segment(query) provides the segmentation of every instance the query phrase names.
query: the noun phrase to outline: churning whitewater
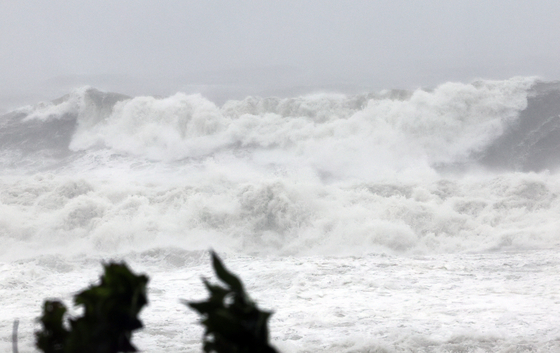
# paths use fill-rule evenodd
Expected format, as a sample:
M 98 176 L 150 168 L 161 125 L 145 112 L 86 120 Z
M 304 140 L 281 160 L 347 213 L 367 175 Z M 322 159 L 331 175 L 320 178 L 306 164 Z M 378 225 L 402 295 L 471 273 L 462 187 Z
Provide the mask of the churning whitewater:
M 33 335 L 43 299 L 50 297 L 68 298 L 99 276 L 101 259 L 125 259 L 133 269 L 150 275 L 150 305 L 142 314 L 146 329 L 135 337 L 136 345 L 145 352 L 199 352 L 202 332 L 195 315 L 179 303 L 179 299 L 200 299 L 205 293 L 198 277 L 211 274 L 207 250 L 213 248 L 224 256 L 226 264 L 246 281 L 248 289 L 261 307 L 276 310 L 271 322 L 272 343 L 283 352 L 560 352 L 560 254 L 560 174 L 560 84 L 519 77 L 503 81 L 480 80 L 470 83 L 445 83 L 433 89 L 392 90 L 354 95 L 317 93 L 292 98 L 251 97 L 218 105 L 202 96 L 178 93 L 169 97 L 132 97 L 84 86 L 54 101 L 19 108 L 0 117 L 0 292 L 5 303 L 0 320 L 0 349 L 9 350 L 12 320 L 19 318 L 21 351 L 33 351 Z

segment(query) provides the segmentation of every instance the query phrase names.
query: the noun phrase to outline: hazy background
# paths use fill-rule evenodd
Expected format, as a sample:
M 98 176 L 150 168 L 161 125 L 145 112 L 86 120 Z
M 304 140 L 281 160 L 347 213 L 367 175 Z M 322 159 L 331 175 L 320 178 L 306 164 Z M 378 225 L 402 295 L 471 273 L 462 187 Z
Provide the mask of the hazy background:
M 548 80 L 560 79 L 560 0 L 523 1 L 519 0 L 478 1 L 446 0 L 407 1 L 401 0 L 379 1 L 334 0 L 230 1 L 200 0 L 196 1 L 138 0 L 123 1 L 1 0 L 0 8 L 0 112 L 35 99 L 54 98 L 77 86 L 87 84 L 103 89 L 129 94 L 170 94 L 177 91 L 200 92 L 217 101 L 252 94 L 295 94 L 318 89 L 348 91 L 375 90 L 386 88 L 413 88 L 453 80 L 467 81 L 477 78 L 502 79 L 517 75 L 537 75 Z

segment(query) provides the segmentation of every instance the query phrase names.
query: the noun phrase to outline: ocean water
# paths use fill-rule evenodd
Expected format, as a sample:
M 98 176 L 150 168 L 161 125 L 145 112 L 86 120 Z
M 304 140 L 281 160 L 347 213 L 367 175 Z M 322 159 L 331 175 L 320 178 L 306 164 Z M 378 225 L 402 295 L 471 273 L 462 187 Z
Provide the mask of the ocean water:
M 197 300 L 206 296 L 199 276 L 212 276 L 207 249 L 214 248 L 232 271 L 240 275 L 260 307 L 274 311 L 270 324 L 272 343 L 282 352 L 508 352 L 560 352 L 560 122 L 560 83 L 540 81 L 529 76 L 500 81 L 448 82 L 431 89 L 379 91 L 360 94 L 316 93 L 285 98 L 253 97 L 216 104 L 203 96 L 179 93 L 166 97 L 128 96 L 83 86 L 58 99 L 19 108 L 0 116 L 0 266 L 0 350 L 10 350 L 12 321 L 20 319 L 19 342 L 21 352 L 33 352 L 33 335 L 44 298 L 62 298 L 70 306 L 72 294 L 98 279 L 102 261 L 125 260 L 134 270 L 150 275 L 149 305 L 141 314 L 146 328 L 133 337 L 138 348 L 146 352 L 200 352 L 202 332 L 196 314 L 180 303 L 180 299 Z

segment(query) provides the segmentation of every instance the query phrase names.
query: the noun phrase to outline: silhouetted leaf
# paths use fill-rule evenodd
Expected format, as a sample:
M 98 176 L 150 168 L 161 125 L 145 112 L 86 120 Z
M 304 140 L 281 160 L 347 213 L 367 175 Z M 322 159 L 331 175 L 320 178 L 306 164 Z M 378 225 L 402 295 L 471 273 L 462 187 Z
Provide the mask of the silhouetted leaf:
M 37 347 L 45 352 L 84 353 L 102 353 L 133 352 L 137 351 L 131 342 L 132 332 L 143 326 L 137 316 L 141 310 L 147 303 L 146 285 L 149 279 L 145 275 L 134 275 L 124 263 L 110 263 L 104 265 L 104 271 L 99 284 L 93 285 L 73 297 L 75 305 L 83 307 L 84 311 L 81 317 L 69 319 L 70 328 L 63 337 L 55 342 L 51 339 L 47 342 L 44 337 L 49 337 L 46 330 L 37 333 Z M 59 302 L 45 302 L 45 310 L 50 316 L 43 315 L 42 321 L 46 317 L 53 322 L 56 328 L 63 327 L 63 317 L 67 309 Z M 48 311 L 52 306 L 54 310 Z
M 214 251 L 211 251 L 212 261 L 213 267 L 217 277 L 227 284 L 228 284 L 231 289 L 232 290 L 239 293 L 243 293 L 244 291 L 242 283 L 237 276 L 227 270 L 223 264 L 221 260 Z
M 36 347 L 46 353 L 57 353 L 64 352 L 64 343 L 69 333 L 67 329 L 64 327 L 63 320 L 67 310 L 63 303 L 59 301 L 47 301 L 44 302 L 43 309 L 43 313 L 39 320 L 42 325 L 42 330 L 35 333 L 36 341 Z
M 272 313 L 261 311 L 245 292 L 241 280 L 235 275 L 226 269 L 218 255 L 211 251 L 213 268 L 217 276 L 227 287 L 211 284 L 203 277 L 203 282 L 210 295 L 206 301 L 198 302 L 183 302 L 199 313 L 202 317 L 201 323 L 205 328 L 203 347 L 205 352 L 228 353 L 276 353 L 275 349 L 269 345 L 267 322 Z

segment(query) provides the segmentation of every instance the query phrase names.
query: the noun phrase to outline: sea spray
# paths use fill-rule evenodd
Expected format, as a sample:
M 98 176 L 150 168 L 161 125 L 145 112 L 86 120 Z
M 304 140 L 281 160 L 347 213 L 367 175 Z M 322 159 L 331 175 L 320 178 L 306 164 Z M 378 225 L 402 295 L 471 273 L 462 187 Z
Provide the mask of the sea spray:
M 557 83 L 541 82 L 529 77 L 500 81 L 481 80 L 471 83 L 446 83 L 432 89 L 398 90 L 352 95 L 320 93 L 288 98 L 250 97 L 218 105 L 199 95 L 176 94 L 169 97 L 129 97 L 85 87 L 55 101 L 27 107 L 2 115 L 0 122 L 0 294 L 7 300 L 0 329 L 9 333 L 14 318 L 20 318 L 20 337 L 32 337 L 34 319 L 40 314 L 28 311 L 45 297 L 61 297 L 86 285 L 102 259 L 124 259 L 158 278 L 149 288 L 158 304 L 146 309 L 147 326 L 154 328 L 138 335 L 139 345 L 150 351 L 199 351 L 200 331 L 177 331 L 173 322 L 185 319 L 194 325 L 197 317 L 176 310 L 178 297 L 194 298 L 201 288 L 198 276 L 208 264 L 202 255 L 212 246 L 247 280 L 247 286 L 264 307 L 287 308 L 270 319 L 273 344 L 283 352 L 303 352 L 324 346 L 324 351 L 351 352 L 358 350 L 415 351 L 557 351 L 560 322 L 551 313 L 557 312 L 559 217 L 558 140 L 560 88 Z M 21 350 L 31 350 L 31 342 L 23 340 Z

